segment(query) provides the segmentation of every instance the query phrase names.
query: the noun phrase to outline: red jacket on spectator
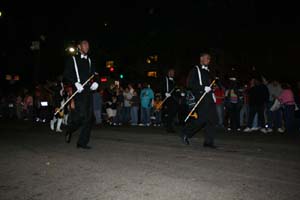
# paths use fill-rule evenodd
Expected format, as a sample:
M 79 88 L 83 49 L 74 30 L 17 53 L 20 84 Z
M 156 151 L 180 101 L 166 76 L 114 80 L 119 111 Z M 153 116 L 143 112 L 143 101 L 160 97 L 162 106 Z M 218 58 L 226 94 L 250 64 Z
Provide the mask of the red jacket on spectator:
M 220 105 L 223 104 L 225 96 L 225 90 L 223 88 L 217 87 L 214 91 L 214 92 L 216 99 L 216 105 Z

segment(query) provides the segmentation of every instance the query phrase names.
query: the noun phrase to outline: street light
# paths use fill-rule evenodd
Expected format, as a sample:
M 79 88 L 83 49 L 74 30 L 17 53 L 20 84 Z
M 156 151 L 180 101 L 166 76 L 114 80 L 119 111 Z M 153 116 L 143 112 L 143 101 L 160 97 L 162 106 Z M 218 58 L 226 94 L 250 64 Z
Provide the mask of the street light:
M 0 17 L 2 17 L 2 12 L 0 10 Z
M 148 58 L 147 57 L 146 62 L 149 64 L 151 64 L 151 60 Z
M 73 47 L 71 47 L 68 49 L 70 53 L 74 53 L 75 52 L 75 48 Z

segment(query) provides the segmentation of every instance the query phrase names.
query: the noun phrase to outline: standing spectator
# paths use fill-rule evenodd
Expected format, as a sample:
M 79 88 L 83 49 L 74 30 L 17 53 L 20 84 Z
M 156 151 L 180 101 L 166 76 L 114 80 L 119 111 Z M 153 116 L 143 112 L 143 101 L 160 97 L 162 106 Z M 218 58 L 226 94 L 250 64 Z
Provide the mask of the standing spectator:
M 216 99 L 216 106 L 218 118 L 218 125 L 219 127 L 223 127 L 224 125 L 224 105 L 225 91 L 223 87 L 221 86 L 220 82 L 218 82 L 216 87 L 214 91 L 214 92 Z
M 96 125 L 100 125 L 102 122 L 102 109 L 103 99 L 99 89 L 93 93 L 93 104 L 94 114 L 96 121 Z
M 295 93 L 295 100 L 296 104 L 295 115 L 295 124 L 297 125 L 296 127 L 299 132 L 300 130 L 300 108 L 299 110 L 300 106 L 300 81 L 297 82 L 297 87 Z
M 252 129 L 254 118 L 256 113 L 258 116 L 258 126 L 260 127 L 260 131 L 264 133 L 267 133 L 267 131 L 264 126 L 265 126 L 265 120 L 264 115 L 265 107 L 269 99 L 269 95 L 268 88 L 258 80 L 256 79 L 252 79 L 254 87 L 252 87 L 249 91 L 249 99 L 250 113 L 250 117 L 248 123 L 248 127 L 243 131 L 246 132 L 251 132 L 255 130 L 256 129 Z
M 153 91 L 150 87 L 150 85 L 144 84 L 144 88 L 142 90 L 140 95 L 141 103 L 141 126 L 150 126 L 150 114 L 153 103 L 154 95 Z
M 283 105 L 285 125 L 286 129 L 287 132 L 290 133 L 293 131 L 294 115 L 295 109 L 295 100 L 294 95 L 289 84 L 283 84 L 282 86 L 283 90 L 279 97 L 278 98 L 282 105 Z
M 6 101 L 4 96 L 0 96 L 0 118 L 5 117 L 5 101 Z
M 138 95 L 140 96 L 141 92 L 143 88 L 142 84 L 140 83 L 138 83 L 137 86 L 137 90 L 136 90 Z
M 247 85 L 245 85 L 242 91 L 243 98 L 242 99 L 242 107 L 240 111 L 240 126 L 247 126 L 247 123 L 249 119 L 249 94 L 248 96 L 249 86 Z
M 132 85 L 133 84 L 128 84 L 129 92 L 133 95 L 135 91 L 135 90 Z
M 42 94 L 41 96 L 41 89 L 40 87 L 42 86 L 38 85 L 35 88 L 34 104 L 34 113 L 36 118 L 36 122 L 42 121 L 41 120 L 40 115 L 42 110 L 41 101 L 42 101 L 41 98 Z
M 124 102 L 123 89 L 121 88 L 117 88 L 116 91 L 116 95 L 117 99 L 116 103 L 117 109 L 116 115 L 113 121 L 113 124 L 114 126 L 119 125 L 119 126 L 122 125 L 123 119 L 123 114 Z
M 267 86 L 270 94 L 269 101 L 267 106 L 267 110 L 268 128 L 268 132 L 273 132 L 273 129 L 274 127 L 278 129 L 278 132 L 282 132 L 282 109 L 279 109 L 272 111 L 270 109 L 276 100 L 282 92 L 282 88 L 278 81 L 271 81 Z
M 31 94 L 28 94 L 30 93 L 26 91 L 25 93 L 24 102 L 24 110 L 25 116 L 24 120 L 33 120 L 33 115 L 34 109 L 33 102 L 33 98 Z
M 141 92 L 143 88 L 142 84 L 140 83 L 138 83 L 137 86 L 136 90 L 139 97 L 140 97 Z M 138 112 L 138 119 L 140 120 L 137 120 L 141 122 L 141 108 L 141 104 L 139 104 L 139 110 L 140 112 Z
M 129 88 L 126 88 L 124 92 L 123 91 L 124 101 L 123 116 L 123 123 L 128 123 L 130 119 L 130 116 L 131 106 L 130 102 L 132 98 L 132 93 L 131 93 Z
M 237 85 L 236 80 L 235 78 L 232 78 L 231 83 L 229 88 L 226 92 L 226 97 L 228 100 L 228 106 L 229 116 L 230 126 L 228 126 L 228 131 L 236 131 L 234 130 L 240 131 L 240 97 Z
M 131 115 L 131 124 L 132 126 L 136 126 L 138 123 L 138 117 L 139 103 L 140 101 L 138 95 L 136 91 L 135 92 L 134 90 L 133 95 L 130 101 L 131 107 L 130 113 Z
M 7 100 L 7 104 L 8 110 L 7 117 L 11 119 L 13 119 L 15 117 L 16 113 L 16 107 L 15 109 L 16 103 L 16 99 L 13 93 L 12 93 L 8 96 Z
M 21 95 L 19 94 L 16 99 L 16 115 L 18 119 L 22 119 L 23 104 L 23 100 Z

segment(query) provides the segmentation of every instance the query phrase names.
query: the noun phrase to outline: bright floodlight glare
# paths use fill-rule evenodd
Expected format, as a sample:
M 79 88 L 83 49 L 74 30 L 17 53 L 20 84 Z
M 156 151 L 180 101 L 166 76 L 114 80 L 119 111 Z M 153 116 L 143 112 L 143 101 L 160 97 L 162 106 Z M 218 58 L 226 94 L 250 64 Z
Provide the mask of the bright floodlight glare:
M 69 49 L 70 54 L 71 53 L 75 52 L 75 48 L 71 47 Z
M 0 17 L 2 17 L 2 12 L 0 10 Z

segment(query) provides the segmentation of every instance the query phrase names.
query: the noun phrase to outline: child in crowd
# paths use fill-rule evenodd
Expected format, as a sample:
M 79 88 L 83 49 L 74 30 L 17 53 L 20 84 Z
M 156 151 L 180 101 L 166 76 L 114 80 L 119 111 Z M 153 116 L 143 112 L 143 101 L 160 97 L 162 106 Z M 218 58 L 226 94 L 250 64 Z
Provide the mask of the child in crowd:
M 154 122 L 153 125 L 156 126 L 160 126 L 161 124 L 161 115 L 162 111 L 161 110 L 162 106 L 162 102 L 161 97 L 160 95 L 156 95 L 154 102 L 153 109 L 154 107 L 153 114 L 154 118 Z

